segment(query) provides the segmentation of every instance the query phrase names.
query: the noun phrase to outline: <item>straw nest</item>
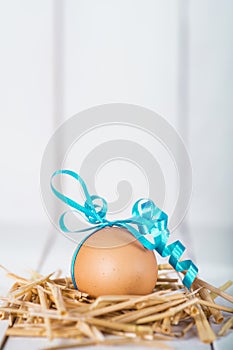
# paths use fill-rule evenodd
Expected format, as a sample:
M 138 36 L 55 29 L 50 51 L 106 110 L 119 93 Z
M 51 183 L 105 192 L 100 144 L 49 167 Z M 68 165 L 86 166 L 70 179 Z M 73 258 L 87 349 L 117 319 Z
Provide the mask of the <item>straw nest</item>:
M 142 296 L 134 295 L 118 295 L 102 296 L 95 298 L 74 289 L 70 278 L 60 278 L 55 273 L 45 277 L 33 271 L 31 279 L 24 278 L 7 271 L 7 275 L 16 280 L 6 297 L 0 297 L 0 319 L 9 319 L 9 325 L 5 336 L 49 337 L 49 339 L 62 338 L 67 338 L 67 345 L 56 346 L 55 349 L 97 344 L 126 344 L 130 343 L 143 345 L 158 346 L 162 348 L 169 348 L 165 341 L 180 337 L 198 336 L 201 342 L 211 343 L 219 336 L 225 335 L 233 325 L 233 309 L 229 303 L 233 303 L 233 297 L 224 291 L 232 285 L 232 281 L 228 281 L 221 287 L 217 288 L 198 278 L 194 281 L 192 290 L 188 291 L 182 284 L 179 276 L 169 264 L 159 266 L 159 275 L 155 289 L 151 294 Z M 220 297 L 228 301 L 222 305 L 215 302 L 216 297 Z M 212 322 L 221 324 L 217 333 L 211 327 Z M 70 339 L 74 340 L 72 345 Z

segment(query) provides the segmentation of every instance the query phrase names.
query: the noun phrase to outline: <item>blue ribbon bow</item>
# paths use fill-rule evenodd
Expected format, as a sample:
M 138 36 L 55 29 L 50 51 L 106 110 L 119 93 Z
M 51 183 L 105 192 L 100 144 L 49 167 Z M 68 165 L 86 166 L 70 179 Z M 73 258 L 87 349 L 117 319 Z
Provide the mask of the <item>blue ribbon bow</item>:
M 90 195 L 88 191 L 85 183 L 81 177 L 76 173 L 70 170 L 58 170 L 52 175 L 50 184 L 53 192 L 59 199 L 69 206 L 75 209 L 74 211 L 83 215 L 87 222 L 94 226 L 88 228 L 74 231 L 68 229 L 65 223 L 65 216 L 69 211 L 64 212 L 59 219 L 59 225 L 62 231 L 66 233 L 74 233 L 92 231 L 82 241 L 79 245 L 73 258 L 71 269 L 72 280 L 76 289 L 77 287 L 74 276 L 74 263 L 79 250 L 88 237 L 97 231 L 108 226 L 116 226 L 125 228 L 146 248 L 150 250 L 155 250 L 163 257 L 169 256 L 169 262 L 177 272 L 187 271 L 182 283 L 188 288 L 190 288 L 198 272 L 198 269 L 191 260 L 179 261 L 185 249 L 184 245 L 180 241 L 176 241 L 168 246 L 167 244 L 170 233 L 167 227 L 168 216 L 154 204 L 153 200 L 147 199 L 139 199 L 134 205 L 132 209 L 132 217 L 124 220 L 120 220 L 110 221 L 106 219 L 108 207 L 106 200 L 100 196 L 94 195 Z M 53 185 L 53 181 L 54 177 L 62 174 L 69 175 L 78 181 L 83 189 L 86 200 L 83 206 L 58 191 Z M 144 236 L 150 234 L 153 238 L 153 243 Z

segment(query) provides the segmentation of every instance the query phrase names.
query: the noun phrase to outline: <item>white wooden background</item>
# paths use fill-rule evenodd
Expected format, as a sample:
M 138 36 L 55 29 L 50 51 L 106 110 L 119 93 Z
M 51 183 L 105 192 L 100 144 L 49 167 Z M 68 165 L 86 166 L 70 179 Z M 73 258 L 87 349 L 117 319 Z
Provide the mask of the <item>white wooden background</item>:
M 41 203 L 39 178 L 41 157 L 51 135 L 62 122 L 83 109 L 96 105 L 113 102 L 126 102 L 148 107 L 162 115 L 173 125 L 185 140 L 192 161 L 194 181 L 193 196 L 186 223 L 195 256 L 204 277 L 219 284 L 232 276 L 232 257 L 231 253 L 233 217 L 231 200 L 233 196 L 232 176 L 233 172 L 232 152 L 233 72 L 232 68 L 233 52 L 232 38 L 233 28 L 232 16 L 233 2 L 229 0 L 191 0 L 187 1 L 177 0 L 161 1 L 125 0 L 110 1 L 104 0 L 33 0 L 0 0 L 0 113 L 1 117 L 0 136 L 1 168 L 0 192 L 1 196 L 0 219 L 0 263 L 21 274 L 31 268 L 46 272 L 60 268 L 67 274 L 71 255 L 74 248 L 73 244 L 57 233 L 50 223 Z M 8 350 L 17 348 L 36 349 L 44 345 L 43 341 L 12 338 L 8 340 L 4 348 Z M 213 345 L 215 349 L 229 349 L 233 338 L 229 336 Z M 4 293 L 10 284 L 1 271 L 0 294 Z M 180 349 L 187 345 L 176 342 L 174 348 Z M 195 343 L 196 347 L 206 349 L 210 347 Z

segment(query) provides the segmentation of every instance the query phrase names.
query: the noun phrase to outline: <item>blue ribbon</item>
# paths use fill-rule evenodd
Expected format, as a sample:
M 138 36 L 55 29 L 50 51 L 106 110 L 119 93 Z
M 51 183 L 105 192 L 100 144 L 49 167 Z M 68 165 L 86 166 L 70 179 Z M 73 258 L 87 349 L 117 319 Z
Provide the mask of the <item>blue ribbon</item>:
M 65 216 L 70 210 L 63 213 L 59 220 L 59 226 L 64 233 L 90 232 L 82 241 L 77 248 L 72 261 L 71 274 L 75 288 L 77 288 L 74 276 L 74 264 L 79 250 L 88 237 L 104 227 L 111 226 L 116 226 L 125 228 L 146 248 L 150 250 L 155 250 L 163 257 L 169 257 L 169 262 L 174 268 L 178 272 L 186 271 L 183 281 L 183 283 L 189 290 L 198 272 L 198 269 L 191 260 L 179 261 L 185 249 L 184 245 L 179 240 L 167 246 L 170 233 L 167 227 L 168 217 L 165 213 L 156 206 L 152 200 L 148 199 L 139 199 L 134 205 L 132 209 L 132 217 L 124 220 L 118 220 L 110 221 L 106 219 L 108 207 L 106 200 L 100 196 L 94 195 L 90 195 L 88 191 L 85 183 L 81 177 L 76 173 L 70 170 L 58 170 L 52 175 L 50 184 L 53 192 L 59 199 L 69 206 L 75 209 L 71 211 L 81 214 L 92 226 L 85 229 L 70 231 L 65 222 Z M 53 185 L 53 180 L 55 176 L 65 174 L 70 176 L 78 181 L 83 189 L 86 200 L 83 206 L 58 191 Z M 150 234 L 153 238 L 153 243 L 144 236 Z

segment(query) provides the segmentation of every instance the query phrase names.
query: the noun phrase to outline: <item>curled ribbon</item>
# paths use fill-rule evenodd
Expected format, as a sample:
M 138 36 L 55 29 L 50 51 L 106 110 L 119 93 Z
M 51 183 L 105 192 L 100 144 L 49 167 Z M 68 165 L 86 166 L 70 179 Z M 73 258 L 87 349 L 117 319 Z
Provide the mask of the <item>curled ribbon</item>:
M 179 261 L 185 249 L 184 245 L 178 240 L 167 246 L 170 233 L 167 227 L 168 217 L 165 213 L 156 206 L 152 200 L 148 199 L 140 199 L 133 205 L 132 212 L 132 217 L 122 220 L 108 221 L 106 217 L 108 206 L 105 199 L 96 195 L 90 195 L 88 191 L 85 183 L 81 177 L 76 173 L 70 170 L 58 170 L 52 175 L 50 184 L 53 192 L 59 199 L 69 206 L 75 209 L 74 211 L 82 215 L 93 226 L 85 229 L 70 231 L 65 223 L 65 217 L 69 210 L 62 214 L 59 221 L 59 226 L 64 233 L 90 232 L 82 241 L 78 247 L 73 258 L 71 269 L 71 274 L 75 289 L 77 286 L 74 277 L 74 263 L 79 250 L 86 239 L 97 231 L 108 226 L 116 226 L 125 228 L 146 248 L 150 250 L 155 250 L 163 257 L 169 257 L 169 262 L 174 268 L 178 272 L 186 271 L 183 283 L 187 288 L 190 288 L 198 272 L 198 269 L 191 260 Z M 53 185 L 53 180 L 55 176 L 65 174 L 70 176 L 78 181 L 83 189 L 86 200 L 83 206 L 58 191 Z M 153 237 L 153 243 L 144 236 L 148 234 Z

